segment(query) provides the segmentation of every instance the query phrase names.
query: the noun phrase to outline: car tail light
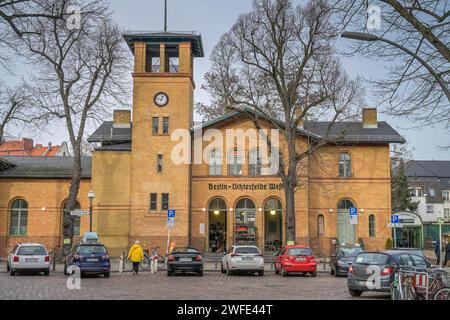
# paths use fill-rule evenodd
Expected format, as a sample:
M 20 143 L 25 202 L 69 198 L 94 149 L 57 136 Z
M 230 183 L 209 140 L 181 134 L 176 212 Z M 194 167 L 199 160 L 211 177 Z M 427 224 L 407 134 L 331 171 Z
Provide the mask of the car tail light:
M 195 260 L 198 261 L 202 261 L 202 256 L 200 255 L 198 255 Z
M 349 265 L 348 269 L 348 273 L 353 273 L 353 270 L 352 265 Z
M 110 259 L 109 255 L 104 255 L 103 257 L 102 255 L 102 260 L 109 260 Z
M 315 262 L 316 260 L 315 261 L 315 256 L 310 256 L 310 262 Z
M 169 255 L 168 260 L 171 261 L 175 261 L 175 257 L 173 255 Z
M 231 254 L 232 259 L 233 257 L 242 256 L 240 254 Z
M 383 276 L 387 275 L 391 275 L 394 271 L 394 268 L 390 267 L 386 267 L 388 268 L 384 268 L 381 274 Z
M 51 261 L 50 260 L 50 258 L 47 254 L 47 257 L 46 255 L 44 261 L 47 262 Z
M 14 256 L 13 261 L 14 263 L 18 263 L 19 261 L 19 256 Z

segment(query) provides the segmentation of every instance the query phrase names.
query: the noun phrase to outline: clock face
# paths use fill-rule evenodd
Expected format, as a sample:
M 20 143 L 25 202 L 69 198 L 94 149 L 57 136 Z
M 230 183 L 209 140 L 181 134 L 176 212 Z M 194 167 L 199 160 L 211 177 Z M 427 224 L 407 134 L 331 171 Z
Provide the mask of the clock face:
M 154 101 L 157 106 L 162 107 L 168 104 L 168 95 L 166 93 L 162 92 L 158 93 L 157 93 L 154 98 Z

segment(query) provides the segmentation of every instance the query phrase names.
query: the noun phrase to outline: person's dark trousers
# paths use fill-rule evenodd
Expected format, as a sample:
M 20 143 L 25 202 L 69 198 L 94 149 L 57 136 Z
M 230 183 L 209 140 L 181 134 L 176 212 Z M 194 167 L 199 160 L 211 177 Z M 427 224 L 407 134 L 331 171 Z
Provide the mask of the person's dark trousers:
M 139 270 L 139 264 L 141 263 L 137 262 L 132 262 L 133 266 L 133 271 L 137 274 Z

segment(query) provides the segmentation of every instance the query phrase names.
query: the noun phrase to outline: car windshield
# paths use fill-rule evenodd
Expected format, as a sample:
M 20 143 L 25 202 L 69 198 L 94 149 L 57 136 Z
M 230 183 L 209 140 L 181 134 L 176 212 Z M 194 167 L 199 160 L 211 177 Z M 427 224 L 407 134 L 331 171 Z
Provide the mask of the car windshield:
M 371 265 L 381 265 L 386 264 L 389 258 L 389 256 L 385 254 L 377 253 L 363 253 L 358 255 L 356 259 L 356 263 L 366 264 Z
M 356 256 L 363 251 L 360 247 L 340 247 L 338 253 L 338 257 L 352 257 Z
M 309 256 L 313 255 L 312 250 L 309 248 L 290 248 L 289 250 L 288 248 L 287 255 L 290 256 Z
M 24 255 L 22 256 L 31 255 L 47 255 L 47 253 L 46 249 L 42 246 L 21 246 L 18 251 L 17 254 L 18 255 Z
M 77 250 L 77 253 L 80 254 L 102 254 L 106 253 L 106 248 L 103 246 L 79 246 Z
M 258 248 L 254 247 L 237 247 L 234 252 L 236 253 L 243 254 L 260 254 L 260 252 Z
M 199 253 L 198 250 L 195 249 L 195 248 L 177 247 L 179 248 L 174 248 L 172 251 L 172 253 Z

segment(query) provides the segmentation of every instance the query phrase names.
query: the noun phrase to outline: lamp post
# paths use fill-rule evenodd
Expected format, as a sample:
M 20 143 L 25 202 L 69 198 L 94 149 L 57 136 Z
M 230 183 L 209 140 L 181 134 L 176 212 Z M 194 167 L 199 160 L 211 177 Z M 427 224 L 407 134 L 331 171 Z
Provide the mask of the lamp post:
M 403 51 L 411 56 L 422 64 L 426 68 L 439 84 L 444 92 L 449 102 L 450 102 L 450 91 L 446 84 L 443 80 L 433 69 L 429 64 L 415 53 L 408 49 L 390 40 L 371 34 L 367 33 L 355 32 L 346 32 L 341 33 L 341 37 L 355 40 L 366 41 L 381 41 L 389 44 Z
M 88 192 L 88 197 L 90 201 L 89 216 L 90 214 L 90 224 L 89 231 L 92 232 L 92 222 L 93 206 L 93 202 L 92 204 L 94 197 L 95 199 L 95 194 L 92 190 Z

